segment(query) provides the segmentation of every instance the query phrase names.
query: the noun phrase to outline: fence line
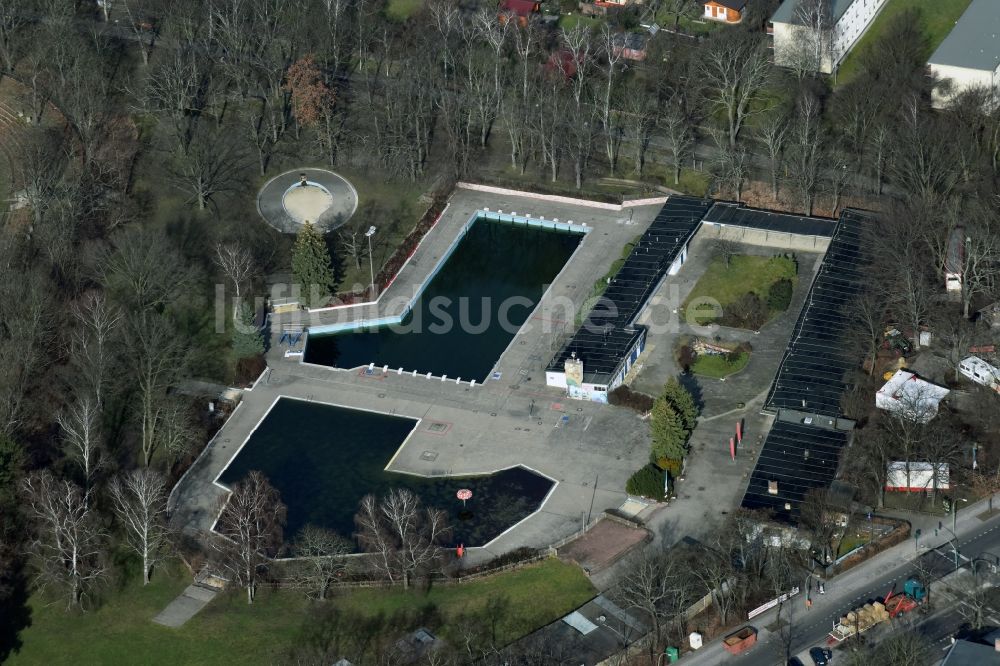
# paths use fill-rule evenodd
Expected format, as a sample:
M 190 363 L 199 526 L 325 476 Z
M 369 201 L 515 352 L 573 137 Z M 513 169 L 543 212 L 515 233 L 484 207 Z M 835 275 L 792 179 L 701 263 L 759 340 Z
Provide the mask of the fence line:
M 477 571 L 467 574 L 459 574 L 453 577 L 440 575 L 430 576 L 429 582 L 438 585 L 460 585 L 464 583 L 485 579 L 534 564 L 549 558 L 549 553 L 541 552 L 529 558 L 483 571 Z M 392 581 L 376 579 L 362 580 L 339 581 L 332 583 L 330 587 L 336 589 L 372 588 L 390 588 L 403 586 L 403 580 Z M 285 589 L 293 589 L 301 586 L 287 580 L 277 580 L 272 583 L 274 587 Z M 418 578 L 417 583 L 428 580 L 427 578 Z M 415 582 L 411 582 L 411 586 L 415 586 Z
M 506 196 L 515 196 L 529 198 L 554 203 L 559 203 L 583 206 L 618 212 L 626 208 L 646 205 L 663 204 L 667 201 L 667 196 L 640 199 L 629 201 L 624 201 L 620 204 L 616 204 L 551 194 L 543 194 L 488 185 L 463 182 L 458 182 L 455 187 L 471 190 L 484 192 Z

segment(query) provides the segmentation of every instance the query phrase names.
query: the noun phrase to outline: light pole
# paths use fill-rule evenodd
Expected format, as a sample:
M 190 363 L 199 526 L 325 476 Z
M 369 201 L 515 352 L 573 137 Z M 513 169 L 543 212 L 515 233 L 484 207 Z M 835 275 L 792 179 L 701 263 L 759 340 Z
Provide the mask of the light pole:
M 372 298 L 374 301 L 377 297 L 375 291 L 373 261 L 371 239 L 376 231 L 376 227 L 371 225 L 365 234 L 368 241 L 369 257 L 371 276 L 371 284 Z
M 956 539 L 957 535 L 955 534 L 957 526 L 957 519 L 956 506 L 958 501 L 967 502 L 969 501 L 963 497 L 961 500 L 954 499 L 951 504 L 953 524 L 952 531 Z

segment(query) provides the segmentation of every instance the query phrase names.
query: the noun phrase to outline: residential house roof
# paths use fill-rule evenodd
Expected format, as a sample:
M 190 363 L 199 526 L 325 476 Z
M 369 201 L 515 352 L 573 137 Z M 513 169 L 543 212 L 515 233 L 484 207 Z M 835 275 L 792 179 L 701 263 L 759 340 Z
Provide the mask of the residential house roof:
M 1000 664 L 1000 652 L 993 646 L 962 640 L 957 640 L 941 662 L 941 666 L 983 666 Z
M 940 45 L 928 61 L 931 64 L 987 71 L 994 71 L 1000 64 L 1000 4 L 995 0 L 973 0 L 944 41 Z
M 747 4 L 747 0 L 699 0 L 702 5 L 711 3 L 712 4 L 719 5 L 737 11 L 742 11 Z
M 647 41 L 647 35 L 642 33 L 626 32 L 614 34 L 612 39 L 614 48 L 626 49 L 636 51 L 640 51 L 644 49 Z
M 535 0 L 502 0 L 499 6 L 499 10 L 503 13 L 512 13 L 521 17 L 527 17 L 538 11 L 539 3 Z
M 797 12 L 799 0 L 785 0 L 771 18 L 771 23 L 802 23 Z M 855 2 L 859 2 L 863 0 L 831 0 L 831 15 L 835 23 L 838 22 L 850 6 Z

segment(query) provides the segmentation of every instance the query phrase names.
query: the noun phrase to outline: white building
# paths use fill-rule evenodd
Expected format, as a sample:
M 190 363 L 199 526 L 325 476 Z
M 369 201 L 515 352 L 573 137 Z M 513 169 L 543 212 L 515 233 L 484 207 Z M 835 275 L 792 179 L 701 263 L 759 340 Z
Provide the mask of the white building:
M 814 0 L 785 0 L 772 17 L 775 64 L 782 66 L 790 66 L 803 61 L 802 52 L 812 50 L 806 43 L 812 44 L 819 40 L 823 45 L 817 49 L 820 53 L 818 71 L 829 74 L 835 70 L 871 24 L 888 0 L 828 0 L 825 17 L 821 19 L 810 19 L 804 9 L 815 5 Z M 820 32 L 813 26 L 826 24 L 826 28 Z
M 912 421 L 926 423 L 936 416 L 940 401 L 949 394 L 949 390 L 926 381 L 906 370 L 898 370 L 876 394 L 876 407 Z
M 959 362 L 959 369 L 960 373 L 969 379 L 994 391 L 1000 394 L 1000 370 L 990 364 L 975 356 L 971 356 Z
M 891 491 L 924 492 L 932 490 L 948 490 L 950 486 L 950 469 L 948 463 L 913 462 L 898 461 L 889 463 L 887 470 L 886 490 Z
M 949 85 L 936 87 L 933 96 L 934 107 L 942 108 L 957 94 L 965 90 L 978 87 L 988 89 L 996 93 L 1000 84 L 1000 15 L 1000 3 L 995 0 L 973 0 L 947 37 L 940 45 L 928 61 L 931 74 L 941 81 L 947 81 Z

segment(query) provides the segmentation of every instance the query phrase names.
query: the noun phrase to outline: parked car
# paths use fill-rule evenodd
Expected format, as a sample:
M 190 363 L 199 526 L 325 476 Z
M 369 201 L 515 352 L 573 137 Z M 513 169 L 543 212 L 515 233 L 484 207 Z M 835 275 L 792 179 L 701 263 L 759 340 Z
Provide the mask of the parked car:
M 818 647 L 814 647 L 809 650 L 809 654 L 815 666 L 825 666 L 831 662 L 833 654 L 831 650 Z

